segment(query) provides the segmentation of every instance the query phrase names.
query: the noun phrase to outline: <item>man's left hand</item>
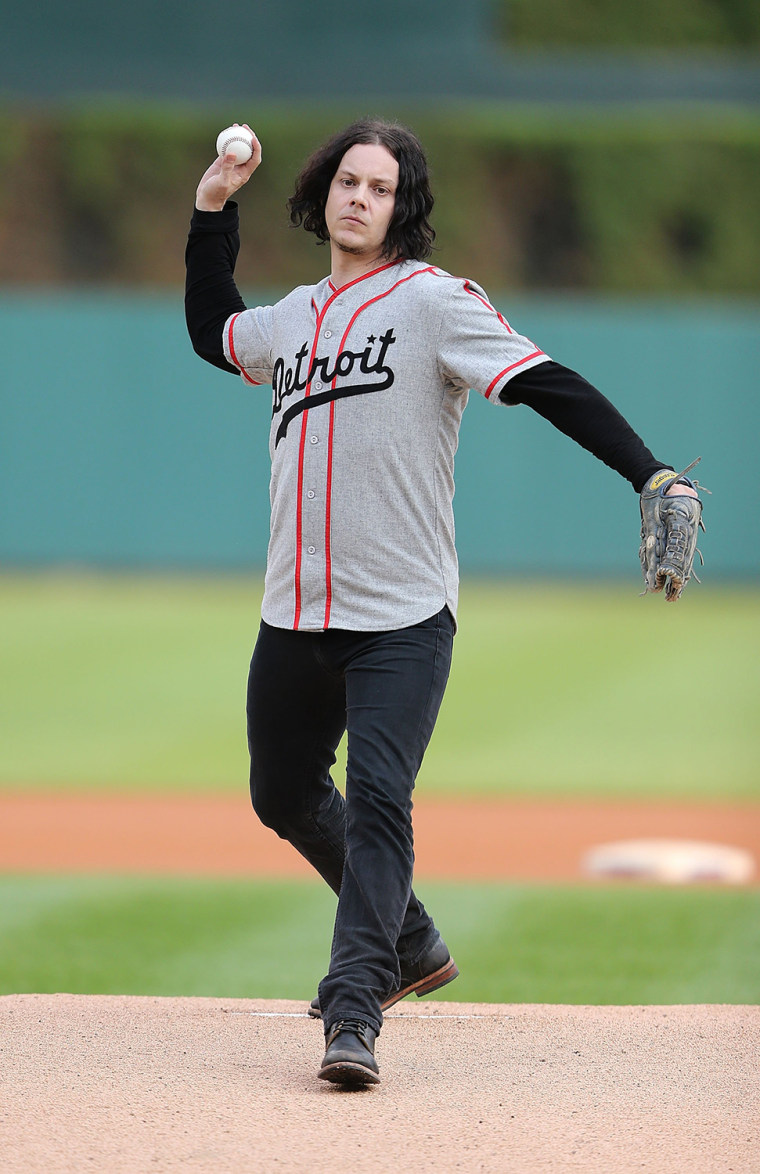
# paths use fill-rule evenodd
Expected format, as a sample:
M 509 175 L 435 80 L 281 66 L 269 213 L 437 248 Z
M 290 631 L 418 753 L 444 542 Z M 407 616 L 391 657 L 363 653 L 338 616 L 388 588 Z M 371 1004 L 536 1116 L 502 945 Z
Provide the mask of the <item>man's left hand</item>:
M 639 554 L 647 591 L 658 592 L 665 589 L 666 600 L 672 602 L 679 598 L 690 577 L 698 578 L 693 572 L 693 562 L 697 549 L 698 529 L 704 527 L 702 520 L 702 506 L 696 486 L 672 470 L 663 469 L 650 478 L 641 494 L 641 541 Z

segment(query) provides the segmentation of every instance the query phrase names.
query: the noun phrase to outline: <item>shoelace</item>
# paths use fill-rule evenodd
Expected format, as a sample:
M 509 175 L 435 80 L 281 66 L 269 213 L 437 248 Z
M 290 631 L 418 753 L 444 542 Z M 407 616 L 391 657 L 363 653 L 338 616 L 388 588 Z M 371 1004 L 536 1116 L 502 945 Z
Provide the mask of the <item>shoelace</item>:
M 367 1042 L 366 1035 L 368 1024 L 362 1021 L 350 1019 L 337 1022 L 331 1029 L 328 1044 L 329 1045 L 341 1031 L 347 1030 L 357 1035 L 365 1046 L 369 1046 Z

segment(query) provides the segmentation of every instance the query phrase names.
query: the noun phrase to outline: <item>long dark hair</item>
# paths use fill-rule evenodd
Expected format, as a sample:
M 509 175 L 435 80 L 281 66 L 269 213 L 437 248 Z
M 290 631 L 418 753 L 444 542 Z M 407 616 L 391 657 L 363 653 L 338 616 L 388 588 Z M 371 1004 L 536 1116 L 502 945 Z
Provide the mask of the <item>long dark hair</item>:
M 430 187 L 427 162 L 420 142 L 407 127 L 373 118 L 356 122 L 330 139 L 309 158 L 297 179 L 294 193 L 288 202 L 291 223 L 315 234 L 321 244 L 330 239 L 325 219 L 325 207 L 331 183 L 345 153 L 355 144 L 379 144 L 386 148 L 399 164 L 399 181 L 395 196 L 394 212 L 385 238 L 384 255 L 389 259 L 425 260 L 432 250 L 435 233 L 428 219 L 434 202 Z

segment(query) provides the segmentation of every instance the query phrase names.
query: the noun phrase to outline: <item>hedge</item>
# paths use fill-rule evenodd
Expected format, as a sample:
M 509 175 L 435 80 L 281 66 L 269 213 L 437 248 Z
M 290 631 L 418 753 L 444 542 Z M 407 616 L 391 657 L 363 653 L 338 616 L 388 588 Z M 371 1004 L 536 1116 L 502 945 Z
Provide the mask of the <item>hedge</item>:
M 645 49 L 756 50 L 760 44 L 760 6 L 754 0 L 654 0 L 499 0 L 496 16 L 503 39 L 510 45 L 528 47 Z
M 440 115 L 424 109 L 392 112 L 415 128 L 426 145 L 437 198 L 433 219 L 439 236 L 435 262 L 452 271 L 471 274 L 490 289 L 621 291 L 635 293 L 755 295 L 760 291 L 760 115 L 739 111 L 583 111 L 575 114 L 500 106 L 471 107 Z M 216 131 L 230 119 L 230 111 L 200 111 L 182 106 L 118 105 L 48 111 L 0 110 L 0 282 L 165 287 L 181 284 L 183 246 L 197 180 L 213 157 Z M 316 143 L 356 115 L 354 110 L 259 109 L 255 124 L 264 146 L 264 162 L 241 199 L 245 240 L 238 271 L 241 283 L 280 289 L 324 275 L 328 254 L 288 225 L 286 202 L 299 168 Z

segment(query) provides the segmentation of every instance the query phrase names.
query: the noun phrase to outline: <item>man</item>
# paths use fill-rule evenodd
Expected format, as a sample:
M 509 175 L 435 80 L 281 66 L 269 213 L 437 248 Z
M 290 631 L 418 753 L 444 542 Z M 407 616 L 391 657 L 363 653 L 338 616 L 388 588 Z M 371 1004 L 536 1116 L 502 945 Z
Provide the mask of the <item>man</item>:
M 230 199 L 261 163 L 261 147 L 254 135 L 252 160 L 217 159 L 199 181 L 187 252 L 186 314 L 193 347 L 203 358 L 254 385 L 272 383 L 271 530 L 260 632 L 251 663 L 247 703 L 252 803 L 260 819 L 296 847 L 339 895 L 329 969 L 311 1009 L 324 1020 L 326 1047 L 319 1077 L 348 1085 L 379 1081 L 374 1045 L 384 1009 L 413 991 L 424 995 L 454 979 L 459 971 L 429 915 L 413 892 L 412 790 L 444 693 L 450 665 L 458 587 L 452 511 L 454 452 L 469 388 L 497 404 L 528 404 L 634 484 L 685 503 L 696 491 L 652 454 L 611 404 L 581 377 L 555 363 L 495 312 L 481 288 L 427 263 L 435 236 L 428 220 L 433 203 L 423 149 L 407 128 L 367 119 L 336 135 L 313 155 L 298 178 L 290 218 L 329 246 L 330 274 L 313 287 L 299 287 L 275 306 L 246 309 L 232 278 L 239 245 L 237 207 Z M 676 596 L 688 577 L 659 543 L 651 587 Z M 349 734 L 345 801 L 329 776 L 343 731 Z

